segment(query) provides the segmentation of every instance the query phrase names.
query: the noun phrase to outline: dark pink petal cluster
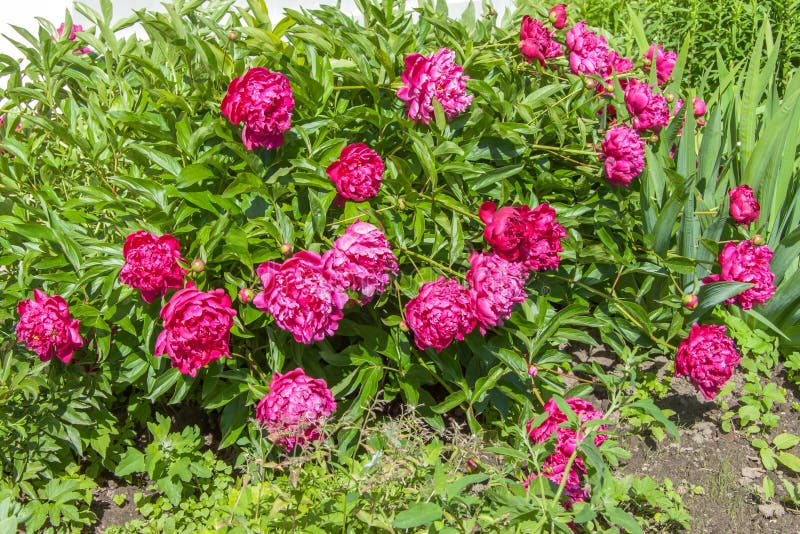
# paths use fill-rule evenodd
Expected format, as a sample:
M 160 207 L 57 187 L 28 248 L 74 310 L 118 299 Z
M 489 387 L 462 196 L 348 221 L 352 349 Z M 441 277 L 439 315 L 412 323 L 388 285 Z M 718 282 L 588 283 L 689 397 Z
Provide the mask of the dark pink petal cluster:
M 698 125 L 701 126 L 705 125 L 705 121 L 701 118 L 706 114 L 707 108 L 705 101 L 697 97 L 693 97 L 693 111 Z
M 707 400 L 713 399 L 731 377 L 735 368 L 739 364 L 741 357 L 732 339 L 726 335 L 726 327 L 715 325 L 701 325 L 696 323 L 692 326 L 688 337 L 682 341 L 678 348 L 674 364 L 675 376 L 688 376 L 697 387 Z
M 488 201 L 482 204 L 478 213 L 485 224 L 484 237 L 497 255 L 509 261 L 523 263 L 528 269 L 535 270 L 553 269 L 558 267 L 560 259 L 558 254 L 563 250 L 560 240 L 568 235 L 565 228 L 556 221 L 556 212 L 550 205 L 542 203 L 532 210 L 529 206 L 512 207 L 508 206 L 497 209 L 494 202 Z
M 635 130 L 624 125 L 615 125 L 608 130 L 601 145 L 600 159 L 604 162 L 605 175 L 612 185 L 629 186 L 630 182 L 642 172 L 645 164 L 645 142 Z
M 422 350 L 432 347 L 438 352 L 447 347 L 454 339 L 461 340 L 474 329 L 476 324 L 475 305 L 471 291 L 453 279 L 440 278 L 433 282 L 427 282 L 420 287 L 419 294 L 408 302 L 405 309 L 405 319 L 408 326 L 414 334 L 416 346 Z
M 544 461 L 540 474 L 558 486 L 562 481 L 566 473 L 566 479 L 564 486 L 564 494 L 567 498 L 563 506 L 568 509 L 576 502 L 581 502 L 586 501 L 589 497 L 589 493 L 583 488 L 580 478 L 582 474 L 585 474 L 585 467 L 581 459 L 577 456 L 574 460 L 570 470 L 567 473 L 567 466 L 570 456 L 566 456 L 559 452 L 555 452 Z M 533 473 L 527 480 L 523 482 L 523 486 L 528 490 L 539 474 Z
M 747 185 L 742 185 L 729 190 L 730 210 L 731 218 L 738 224 L 748 225 L 756 221 L 760 216 L 760 206 L 751 187 Z
M 216 289 L 206 292 L 198 290 L 194 283 L 190 281 L 185 288 L 177 291 L 162 309 L 160 314 L 165 327 L 156 340 L 155 355 L 160 356 L 165 354 L 169 356 L 173 366 L 179 369 L 181 373 L 196 376 L 197 370 L 229 353 L 230 332 L 236 312 L 231 306 L 230 299 L 223 289 Z
M 360 202 L 370 199 L 376 195 L 380 187 L 384 168 L 384 164 L 379 155 L 362 142 L 345 146 L 342 150 L 339 159 L 328 166 L 326 172 L 335 185 L 340 197 L 349 200 Z
M 248 151 L 258 147 L 273 149 L 281 146 L 284 141 L 283 133 L 290 128 L 292 112 L 295 104 L 288 79 L 281 72 L 273 72 L 263 67 L 250 68 L 242 77 L 233 79 L 230 83 L 221 104 L 221 112 L 234 124 L 245 123 L 242 132 L 242 140 Z
M 542 443 L 546 441 L 555 433 L 557 439 L 556 450 L 562 454 L 568 457 L 573 453 L 580 442 L 585 437 L 583 427 L 578 431 L 571 428 L 562 428 L 562 424 L 568 421 L 568 417 L 559 408 L 554 399 L 551 398 L 542 409 L 549 415 L 539 426 L 531 427 L 535 417 L 528 421 L 526 428 L 532 441 L 536 443 Z M 603 418 L 602 412 L 595 410 L 592 404 L 579 398 L 572 397 L 564 399 L 578 417 L 581 423 L 585 423 L 591 420 Z M 598 433 L 594 438 L 595 445 L 600 446 L 607 438 L 606 434 Z M 601 432 L 606 429 L 606 425 L 602 425 L 596 429 Z
M 475 304 L 475 313 L 478 327 L 483 335 L 490 328 L 501 325 L 510 316 L 514 305 L 526 299 L 525 282 L 528 275 L 527 268 L 520 263 L 506 260 L 494 253 L 472 253 L 470 257 L 471 267 L 466 276 Z
M 257 308 L 273 316 L 276 326 L 292 333 L 297 342 L 307 344 L 320 340 L 334 332 L 338 327 L 338 322 L 343 316 L 343 308 L 348 299 L 347 293 L 331 277 L 319 255 L 309 251 L 300 251 L 281 264 L 271 261 L 263 263 L 256 269 L 265 289 L 256 295 L 252 302 Z
M 658 83 L 663 84 L 668 81 L 677 62 L 677 54 L 673 51 L 665 51 L 662 45 L 653 43 L 645 54 L 646 61 L 645 66 L 645 70 L 649 72 L 655 62 L 656 75 Z
M 603 75 L 609 71 L 609 47 L 604 37 L 598 35 L 585 27 L 585 21 L 579 21 L 566 33 L 566 44 L 569 52 L 570 68 L 573 74 Z
M 320 426 L 336 409 L 336 404 L 331 391 L 324 380 L 312 378 L 306 375 L 303 369 L 297 368 L 285 374 L 275 373 L 272 378 L 269 391 L 258 404 L 256 410 L 256 418 L 266 429 L 272 442 L 282 447 L 288 452 L 299 446 L 321 439 Z
M 397 274 L 399 269 L 396 258 L 384 234 L 373 225 L 365 222 L 357 221 L 348 227 L 344 234 L 335 240 L 332 248 L 323 255 L 322 259 L 332 281 L 340 287 L 358 292 L 365 301 L 369 301 L 375 293 L 383 293 L 390 282 L 390 273 Z
M 143 230 L 139 230 L 128 235 L 123 248 L 124 263 L 120 273 L 120 282 L 139 290 L 144 301 L 150 303 L 160 295 L 164 295 L 168 288 L 183 288 L 184 275 L 189 271 L 180 266 L 180 262 L 184 262 L 180 252 L 180 245 L 174 237 L 168 234 L 157 236 Z
M 525 15 L 521 24 L 519 48 L 528 63 L 531 63 L 533 59 L 537 60 L 541 66 L 545 66 L 547 58 L 557 57 L 562 55 L 562 49 L 560 44 L 553 39 L 553 34 L 538 20 Z
M 71 41 L 77 40 L 76 32 L 82 32 L 83 30 L 82 26 L 77 24 L 73 24 L 68 35 L 67 39 Z M 85 47 L 74 51 L 73 50 L 73 54 L 87 54 L 91 52 L 91 47 Z M 59 37 L 63 35 L 65 27 L 65 23 L 62 22 L 60 26 L 56 30 Z
M 549 19 L 555 28 L 560 30 L 566 27 L 567 21 L 566 4 L 559 4 L 552 7 L 549 11 Z
M 18 302 L 17 310 L 20 319 L 16 327 L 16 333 L 18 340 L 38 355 L 42 362 L 47 362 L 55 356 L 65 363 L 70 361 L 75 350 L 83 346 L 83 341 L 79 332 L 80 322 L 71 318 L 67 303 L 60 295 L 50 296 L 39 290 L 34 288 L 34 298 Z
M 625 87 L 624 98 L 627 110 L 633 117 L 633 126 L 637 131 L 652 130 L 657 131 L 668 124 L 670 115 L 668 104 L 665 97 L 659 93 L 653 93 L 651 88 L 647 83 L 634 79 L 630 79 Z
M 735 302 L 743 309 L 750 309 L 757 304 L 763 304 L 773 296 L 775 291 L 774 276 L 770 269 L 770 262 L 773 256 L 773 252 L 767 245 L 757 246 L 751 240 L 736 243 L 730 242 L 726 243 L 719 255 L 720 273 L 705 277 L 702 281 L 706 283 L 722 281 L 745 282 L 754 284 L 754 286 L 731 298 L 726 300 L 724 304 L 731 304 Z
M 433 98 L 441 104 L 448 119 L 452 119 L 467 109 L 473 97 L 466 92 L 466 82 L 469 78 L 463 74 L 463 67 L 455 63 L 455 51 L 443 48 L 427 57 L 417 53 L 406 56 L 405 61 L 406 68 L 402 75 L 403 86 L 397 92 L 398 97 L 406 103 L 408 117 L 416 121 L 422 120 L 427 125 L 433 116 Z

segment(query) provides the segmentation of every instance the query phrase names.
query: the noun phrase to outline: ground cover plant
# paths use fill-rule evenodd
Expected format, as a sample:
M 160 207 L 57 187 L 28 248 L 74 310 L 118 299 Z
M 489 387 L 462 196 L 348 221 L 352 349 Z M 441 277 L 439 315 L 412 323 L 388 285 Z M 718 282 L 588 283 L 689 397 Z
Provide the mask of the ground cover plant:
M 471 7 L 456 21 L 441 2 L 410 9 L 398 2 L 362 3 L 358 21 L 332 7 L 288 12 L 273 26 L 263 1 L 251 0 L 245 8 L 228 1 L 181 1 L 115 21 L 110 1 L 98 12 L 78 6 L 91 25 L 42 20 L 37 36 L 18 28 L 14 41 L 23 59 L 0 55 L 5 85 L 0 106 L 0 303 L 2 365 L 0 526 L 8 530 L 78 531 L 96 524 L 112 505 L 137 511 L 111 531 L 592 531 L 690 530 L 693 520 L 670 477 L 626 472 L 628 434 L 677 441 L 681 416 L 660 402 L 675 384 L 723 412 L 721 430 L 745 434 L 764 467 L 758 497 L 765 503 L 798 509 L 799 438 L 775 413 L 788 403 L 786 388 L 772 383 L 779 372 L 790 389 L 798 387 L 800 333 L 798 167 L 800 75 L 777 67 L 783 49 L 763 24 L 746 63 L 719 70 L 720 85 L 702 94 L 682 82 L 692 54 L 688 41 L 675 48 L 650 40 L 641 21 L 632 18 L 630 34 L 615 36 L 578 19 L 574 6 L 522 4 L 504 22 Z M 120 33 L 140 23 L 148 39 Z M 105 490 L 115 495 L 112 503 L 93 502 Z

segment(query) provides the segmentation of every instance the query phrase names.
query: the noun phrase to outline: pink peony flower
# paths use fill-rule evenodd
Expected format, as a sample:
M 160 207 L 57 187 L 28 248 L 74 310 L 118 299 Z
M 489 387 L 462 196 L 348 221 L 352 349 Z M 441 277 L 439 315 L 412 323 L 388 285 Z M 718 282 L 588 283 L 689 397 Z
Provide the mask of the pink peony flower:
M 332 335 L 338 327 L 338 322 L 343 316 L 342 310 L 348 299 L 347 293 L 332 280 L 330 273 L 325 270 L 322 258 L 318 254 L 308 251 L 301 251 L 280 264 L 271 261 L 261 264 L 257 270 L 265 289 L 256 295 L 252 303 L 259 309 L 272 315 L 277 326 L 292 333 L 297 342 L 307 344 L 323 339 L 326 335 Z
M 475 305 L 470 291 L 455 280 L 442 277 L 435 281 L 422 284 L 419 294 L 408 302 L 405 309 L 405 319 L 414 336 L 417 347 L 422 350 L 431 347 L 438 352 L 447 347 L 454 339 L 461 340 L 474 329 L 476 324 Z
M 741 185 L 729 191 L 730 207 L 730 214 L 732 218 L 736 223 L 749 225 L 751 223 L 756 221 L 760 216 L 760 206 L 751 187 L 745 185 Z
M 601 145 L 602 151 L 599 158 L 604 162 L 606 177 L 612 185 L 622 185 L 627 187 L 633 179 L 641 173 L 645 164 L 645 143 L 634 129 L 621 125 L 616 125 L 608 130 Z
M 183 262 L 178 241 L 172 235 L 166 234 L 158 237 L 143 230 L 139 230 L 128 235 L 123 248 L 123 254 L 125 262 L 120 272 L 120 282 L 139 290 L 144 301 L 150 304 L 159 295 L 163 296 L 169 288 L 182 288 L 184 276 L 188 271 L 180 266 L 179 262 Z
M 562 55 L 561 45 L 557 42 L 553 40 L 553 36 L 551 32 L 543 26 L 541 22 L 526 15 L 523 18 L 521 26 L 519 49 L 529 64 L 535 58 L 543 68 L 546 63 L 546 58 L 552 58 Z
M 645 54 L 646 61 L 645 64 L 645 70 L 649 72 L 655 56 L 655 65 L 657 76 L 657 80 L 659 84 L 663 84 L 668 81 L 677 62 L 677 54 L 673 51 L 664 51 L 663 46 L 661 45 L 652 44 Z
M 321 439 L 320 427 L 323 421 L 336 410 L 336 404 L 331 391 L 323 379 L 315 379 L 307 376 L 300 367 L 282 375 L 276 372 L 271 379 L 269 393 L 261 399 L 256 408 L 256 418 L 268 431 L 270 440 L 277 445 L 281 446 L 288 452 L 296 447 Z
M 732 339 L 725 334 L 726 330 L 725 326 L 711 325 L 700 325 L 696 323 L 692 326 L 688 337 L 682 341 L 678 348 L 674 364 L 675 376 L 688 376 L 706 398 L 710 400 L 715 397 L 732 375 L 734 369 L 739 363 L 741 358 Z
M 281 72 L 274 72 L 262 67 L 250 68 L 242 77 L 233 79 L 228 86 L 227 92 L 221 103 L 221 112 L 234 124 L 244 123 L 242 134 L 242 140 L 248 151 L 258 147 L 273 149 L 281 146 L 284 142 L 283 133 L 290 128 L 292 112 L 295 104 L 288 79 Z
M 73 24 L 68 35 L 67 39 L 71 41 L 76 41 L 77 37 L 76 32 L 82 32 L 83 30 L 82 26 L 77 24 Z M 87 54 L 91 52 L 91 47 L 85 47 L 73 51 L 73 54 Z M 62 22 L 57 31 L 58 36 L 61 37 L 63 34 L 65 26 L 65 23 Z
M 609 49 L 606 39 L 585 28 L 585 21 L 579 21 L 566 33 L 566 43 L 570 56 L 570 68 L 573 74 L 603 75 L 609 68 Z
M 50 296 L 34 288 L 34 298 L 18 302 L 17 310 L 20 320 L 16 327 L 17 339 L 37 354 L 42 362 L 47 362 L 55 356 L 65 363 L 70 361 L 75 350 L 83 346 L 83 341 L 79 332 L 80 321 L 71 318 L 66 301 L 60 295 Z
M 359 143 L 345 146 L 341 152 L 339 160 L 335 161 L 328 166 L 326 172 L 335 185 L 339 195 L 345 199 L 361 202 L 369 199 L 375 196 L 380 188 L 384 165 L 379 155 L 365 144 Z
M 369 223 L 357 221 L 348 227 L 344 234 L 335 240 L 332 248 L 323 255 L 322 259 L 332 281 L 340 287 L 358 292 L 368 302 L 375 293 L 383 293 L 390 282 L 389 272 L 396 274 L 399 270 L 396 257 L 383 233 L 377 228 Z
M 568 416 L 561 411 L 552 397 L 543 407 L 544 412 L 548 413 L 547 418 L 539 425 L 535 427 L 531 426 L 536 417 L 528 421 L 526 428 L 532 441 L 539 443 L 546 442 L 555 432 L 557 439 L 556 450 L 568 457 L 574 452 L 579 442 L 583 439 L 582 432 L 577 432 L 571 428 L 562 428 L 561 425 L 568 420 Z M 579 398 L 572 397 L 564 399 L 583 423 L 603 417 L 602 412 L 594 410 L 592 404 Z M 599 447 L 607 438 L 606 434 L 599 433 L 594 436 L 594 444 Z M 602 425 L 596 430 L 601 431 L 606 429 L 606 425 Z
M 442 106 L 448 119 L 452 119 L 464 111 L 474 98 L 466 92 L 466 83 L 468 76 L 463 75 L 463 67 L 455 63 L 455 52 L 443 48 L 427 57 L 417 53 L 406 56 L 405 61 L 406 68 L 402 75 L 403 86 L 397 92 L 398 97 L 406 103 L 408 117 L 416 121 L 420 120 L 427 125 L 433 116 L 433 99 L 436 98 Z
M 669 123 L 669 108 L 665 97 L 658 93 L 653 93 L 649 85 L 636 79 L 630 79 L 625 89 L 624 96 L 626 107 L 633 117 L 633 127 L 638 131 L 649 130 L 658 131 Z
M 526 299 L 525 282 L 528 275 L 527 270 L 522 264 L 506 260 L 493 253 L 472 253 L 470 257 L 471 267 L 466 276 L 475 302 L 475 311 L 478 327 L 483 335 L 491 327 L 502 325 L 504 320 L 510 316 L 514 305 Z
M 552 7 L 549 11 L 549 19 L 550 21 L 556 29 L 562 29 L 567 26 L 567 21 L 566 4 L 559 4 Z
M 564 495 L 568 498 L 563 506 L 568 510 L 576 502 L 582 502 L 588 499 L 589 493 L 583 489 L 580 479 L 580 474 L 586 471 L 580 458 L 576 457 L 574 460 L 570 470 L 567 474 L 567 479 L 564 486 Z M 556 485 L 560 485 L 564 476 L 569 457 L 559 452 L 555 452 L 545 460 L 540 473 Z M 526 489 L 530 489 L 532 482 L 538 477 L 538 473 L 534 473 L 522 484 Z
M 547 204 L 541 204 L 532 210 L 524 205 L 517 208 L 508 206 L 497 209 L 494 202 L 488 201 L 482 204 L 479 210 L 480 217 L 487 225 L 484 231 L 484 237 L 497 255 L 509 261 L 523 262 L 528 269 L 539 270 L 557 268 L 560 260 L 558 253 L 562 251 L 561 239 L 567 236 L 566 230 L 556 220 L 555 210 Z
M 231 308 L 231 301 L 222 288 L 206 292 L 198 290 L 193 282 L 189 281 L 186 287 L 176 292 L 160 312 L 165 327 L 156 339 L 155 356 L 168 355 L 172 362 L 172 366 L 178 368 L 181 373 L 196 376 L 198 369 L 223 356 L 228 356 L 230 333 L 236 311 Z
M 754 286 L 733 297 L 726 300 L 724 304 L 738 303 L 742 309 L 751 309 L 754 304 L 762 304 L 771 298 L 775 292 L 774 275 L 770 270 L 770 261 L 774 254 L 767 245 L 757 246 L 751 241 L 743 241 L 737 244 L 730 242 L 726 243 L 719 256 L 719 261 L 721 268 L 721 273 L 708 276 L 702 279 L 704 283 L 723 281 L 745 282 L 754 284 Z

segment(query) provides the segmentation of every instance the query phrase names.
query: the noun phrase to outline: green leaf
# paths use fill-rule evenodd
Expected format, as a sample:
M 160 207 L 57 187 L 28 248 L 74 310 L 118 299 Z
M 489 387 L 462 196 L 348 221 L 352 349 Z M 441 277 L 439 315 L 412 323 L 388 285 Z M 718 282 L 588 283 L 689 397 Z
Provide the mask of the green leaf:
M 612 525 L 621 527 L 630 533 L 635 534 L 643 534 L 643 531 L 641 527 L 634 517 L 617 507 L 612 507 L 605 510 L 603 514 Z
M 702 285 L 697 293 L 698 301 L 698 305 L 691 315 L 688 322 L 695 322 L 701 318 L 710 310 L 715 306 L 753 286 L 753 284 L 744 282 L 714 282 Z
M 441 507 L 438 504 L 429 502 L 424 502 L 420 503 L 415 503 L 406 510 L 397 514 L 392 523 L 392 527 L 404 529 L 414 528 L 429 524 L 442 518 L 443 514 Z
M 121 458 L 114 472 L 115 476 L 119 477 L 123 477 L 132 473 L 145 472 L 145 458 L 143 453 L 131 446 Z
M 627 407 L 640 409 L 643 411 L 661 424 L 670 435 L 677 440 L 680 441 L 680 435 L 676 425 L 666 416 L 664 414 L 662 410 L 655 405 L 651 399 L 641 399 L 629 405 Z
M 784 451 L 780 451 L 777 457 L 779 462 L 788 468 L 795 472 L 800 473 L 800 458 L 793 454 Z
M 773 438 L 773 444 L 778 450 L 782 450 L 789 449 L 795 446 L 800 442 L 800 438 L 796 435 L 789 433 L 782 433 Z
M 181 168 L 176 158 L 173 157 L 148 146 L 137 144 L 131 144 L 128 148 L 143 155 L 168 172 L 176 176 L 180 176 Z
M 463 391 L 457 391 L 450 394 L 439 404 L 431 408 L 434 412 L 438 414 L 442 414 L 465 402 L 466 398 L 466 393 Z

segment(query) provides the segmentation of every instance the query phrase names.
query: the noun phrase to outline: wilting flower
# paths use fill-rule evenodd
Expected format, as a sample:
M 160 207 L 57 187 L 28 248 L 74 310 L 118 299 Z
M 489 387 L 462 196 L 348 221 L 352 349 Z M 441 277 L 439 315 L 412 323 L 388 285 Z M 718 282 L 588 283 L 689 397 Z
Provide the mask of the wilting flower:
M 528 421 L 526 428 L 532 441 L 539 443 L 546 442 L 554 432 L 557 438 L 556 449 L 567 457 L 571 455 L 584 436 L 583 424 L 591 420 L 603 418 L 602 412 L 595 410 L 591 403 L 579 398 L 572 397 L 564 399 L 578 417 L 581 423 L 581 430 L 577 432 L 571 428 L 561 428 L 562 424 L 568 420 L 568 416 L 561 411 L 552 397 L 542 408 L 549 415 L 542 423 L 535 427 L 531 426 L 536 417 Z M 597 433 L 594 438 L 595 445 L 600 446 L 607 438 L 606 434 Z M 601 431 L 606 429 L 606 425 L 601 425 L 596 430 Z
M 523 262 L 528 269 L 541 270 L 557 268 L 560 260 L 558 253 L 562 251 L 561 239 L 567 236 L 566 230 L 556 220 L 555 210 L 544 202 L 533 209 L 525 205 L 518 207 L 507 206 L 497 209 L 494 202 L 488 201 L 482 204 L 479 210 L 480 217 L 486 225 L 484 232 L 485 240 L 491 245 L 494 252 L 505 260 Z
M 408 117 L 416 121 L 420 120 L 427 125 L 433 116 L 433 102 L 434 97 L 441 104 L 448 119 L 452 119 L 464 111 L 474 98 L 466 92 L 466 82 L 469 78 L 463 74 L 463 67 L 455 63 L 455 51 L 443 48 L 427 57 L 417 53 L 406 56 L 405 61 L 406 68 L 402 75 L 403 86 L 397 92 L 398 97 L 406 103 Z
M 67 39 L 71 41 L 76 41 L 77 37 L 76 32 L 82 32 L 83 30 L 82 26 L 77 24 L 73 24 L 68 35 Z M 87 54 L 91 52 L 91 47 L 85 47 L 73 51 L 73 54 Z M 56 30 L 59 37 L 62 37 L 65 27 L 65 23 L 62 22 L 60 26 Z
M 257 420 L 265 427 L 269 434 L 269 439 L 289 452 L 296 447 L 321 439 L 320 426 L 336 409 L 336 404 L 331 391 L 323 379 L 315 379 L 307 376 L 300 367 L 285 374 L 275 373 L 272 378 L 269 391 L 258 404 L 256 410 Z
M 317 254 L 309 251 L 300 251 L 281 264 L 274 262 L 265 262 L 258 267 L 257 272 L 265 288 L 253 300 L 253 304 L 259 309 L 272 315 L 277 326 L 292 333 L 297 342 L 307 344 L 320 340 L 334 332 L 338 327 L 338 322 L 343 316 L 342 310 L 348 298 L 344 290 L 335 283 L 324 267 L 323 259 Z
M 649 72 L 653 62 L 655 63 L 658 84 L 664 84 L 670 77 L 677 61 L 677 54 L 673 51 L 664 51 L 663 46 L 659 44 L 652 44 L 645 54 L 646 61 L 645 66 L 645 70 Z
M 719 255 L 719 263 L 721 267 L 721 273 L 708 276 L 702 279 L 704 283 L 727 281 L 752 283 L 754 286 L 726 300 L 724 304 L 738 303 L 742 309 L 750 309 L 756 304 L 762 304 L 771 298 L 775 292 L 774 275 L 770 270 L 770 261 L 774 254 L 768 246 L 756 246 L 750 241 L 742 241 L 737 244 L 730 242 L 726 243 Z
M 751 187 L 747 185 L 742 185 L 729 190 L 730 208 L 730 214 L 733 220 L 739 224 L 749 224 L 756 221 L 760 216 L 760 206 Z
M 609 70 L 609 49 L 605 38 L 585 28 L 585 21 L 579 21 L 566 33 L 566 42 L 567 48 L 570 53 L 570 67 L 573 74 L 585 74 L 602 75 Z
M 557 42 L 553 40 L 553 35 L 539 20 L 533 19 L 529 16 L 525 14 L 521 24 L 519 48 L 528 63 L 531 63 L 533 59 L 537 59 L 541 66 L 545 66 L 546 62 L 546 58 L 559 57 L 562 53 L 561 45 Z
M 120 272 L 120 282 L 139 290 L 144 301 L 150 303 L 160 295 L 164 295 L 168 288 L 179 288 L 183 287 L 184 276 L 188 271 L 180 266 L 179 262 L 183 262 L 178 241 L 170 234 L 157 236 L 143 230 L 139 230 L 128 235 L 123 248 L 123 254 L 125 261 Z
M 476 324 L 475 305 L 470 290 L 453 279 L 440 278 L 433 282 L 427 282 L 420 287 L 419 294 L 407 303 L 405 311 L 405 318 L 408 326 L 414 334 L 415 343 L 420 350 L 432 347 L 438 352 L 447 347 L 454 339 L 461 340 L 474 329 Z
M 472 253 L 470 257 L 471 268 L 467 273 L 466 277 L 475 301 L 475 310 L 478 326 L 482 334 L 488 329 L 500 325 L 510 316 L 514 305 L 526 299 L 525 282 L 528 274 L 526 268 L 520 263 L 508 261 L 493 253 Z
M 550 21 L 556 29 L 562 29 L 567 26 L 567 21 L 566 4 L 559 4 L 552 7 L 549 11 L 549 19 Z
M 659 131 L 661 127 L 666 126 L 670 118 L 668 104 L 665 97 L 661 94 L 653 92 L 648 84 L 632 78 L 625 87 L 624 98 L 626 107 L 633 117 L 633 127 L 638 131 L 649 130 Z
M 682 341 L 678 348 L 674 364 L 675 376 L 688 376 L 706 398 L 710 400 L 719 392 L 732 375 L 735 367 L 739 364 L 741 357 L 735 346 L 734 341 L 726 335 L 726 327 L 715 325 L 701 325 L 696 323 L 692 326 L 688 337 Z
M 599 158 L 604 161 L 606 177 L 612 185 L 622 185 L 627 187 L 633 179 L 641 173 L 645 164 L 645 143 L 634 129 L 621 125 L 616 125 L 608 130 L 601 145 L 602 151 Z
M 70 361 L 75 350 L 84 345 L 79 332 L 80 321 L 71 318 L 66 301 L 60 295 L 50 296 L 34 288 L 34 298 L 18 302 L 17 310 L 20 320 L 16 327 L 16 334 L 19 341 L 23 343 L 31 350 L 37 354 L 42 362 L 47 362 L 55 356 L 65 363 Z
M 564 495 L 568 498 L 563 506 L 568 509 L 576 502 L 582 502 L 588 499 L 589 495 L 587 491 L 583 489 L 580 480 L 580 475 L 585 472 L 585 467 L 578 456 L 573 461 L 570 471 L 566 473 L 567 478 L 564 484 Z M 557 451 L 546 459 L 542 465 L 541 474 L 556 485 L 560 485 L 564 476 L 569 459 L 569 455 L 565 455 Z M 538 473 L 534 473 L 522 484 L 526 489 L 530 489 L 532 482 L 538 477 Z
M 364 299 L 369 300 L 376 293 L 383 293 L 390 280 L 389 273 L 397 274 L 398 270 L 397 260 L 384 234 L 378 228 L 368 223 L 358 221 L 348 227 L 344 234 L 335 240 L 332 248 L 323 255 L 322 260 L 332 280 L 341 287 L 358 292 Z
M 185 288 L 177 291 L 162 309 L 160 314 L 165 327 L 156 339 L 155 356 L 168 355 L 172 362 L 172 366 L 178 368 L 181 373 L 196 376 L 197 370 L 211 362 L 229 354 L 229 345 L 230 333 L 236 311 L 232 309 L 230 299 L 223 289 L 216 289 L 206 292 L 198 290 L 194 283 L 190 281 Z
M 242 77 L 232 79 L 221 104 L 221 111 L 233 124 L 245 123 L 242 132 L 242 141 L 249 151 L 259 146 L 270 150 L 279 147 L 284 143 L 283 133 L 290 128 L 292 112 L 295 104 L 288 79 L 281 72 L 273 72 L 263 67 L 250 68 Z
M 335 185 L 340 196 L 345 199 L 361 202 L 369 199 L 375 196 L 380 188 L 384 165 L 379 155 L 362 142 L 345 146 L 342 150 L 339 159 L 328 166 L 326 172 Z

